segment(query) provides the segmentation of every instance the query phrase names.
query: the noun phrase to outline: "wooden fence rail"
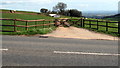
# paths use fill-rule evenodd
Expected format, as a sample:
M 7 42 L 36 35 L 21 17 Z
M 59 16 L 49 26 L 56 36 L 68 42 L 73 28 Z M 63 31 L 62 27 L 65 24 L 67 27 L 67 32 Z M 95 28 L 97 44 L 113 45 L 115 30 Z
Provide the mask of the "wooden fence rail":
M 105 31 L 107 31 L 108 33 L 109 29 L 110 28 L 114 28 L 118 30 L 117 33 L 120 34 L 120 22 L 116 22 L 101 20 L 91 20 L 83 18 L 79 18 L 81 19 L 67 19 L 66 21 L 70 23 L 72 24 L 70 25 L 77 25 L 81 27 L 85 27 L 87 25 L 90 27 L 88 28 L 92 28 L 92 26 L 96 26 L 96 30 L 102 29 L 99 27 L 105 27 Z M 13 33 L 14 32 L 18 31 L 16 29 L 16 27 L 24 27 L 27 31 L 29 27 L 33 27 L 38 28 L 36 27 L 42 26 L 44 29 L 46 25 L 47 26 L 52 27 L 50 26 L 55 24 L 54 21 L 55 20 L 47 20 L 43 19 L 37 20 L 28 20 L 14 19 L 7 19 L 4 18 L 0 19 L 1 20 L 5 21 L 3 20 L 13 21 L 13 23 L 15 24 L 11 25 L 6 24 L 8 25 L 2 25 L 0 26 L 5 26 L 14 27 Z M 26 23 L 24 24 L 26 25 L 17 25 L 16 23 L 17 21 L 22 22 Z M 119 24 L 115 26 L 108 25 L 114 23 Z M 35 23 L 34 25 L 27 25 L 32 22 L 36 22 Z M 104 23 L 104 25 L 102 24 L 100 23 Z M 40 22 L 40 24 L 37 23 Z M 49 23 L 44 23 L 47 22 Z M 95 23 L 92 23 L 93 22 Z
M 105 21 L 91 20 L 86 20 L 89 21 L 89 24 L 88 24 L 84 22 L 82 23 L 89 25 L 90 25 L 89 28 L 91 28 L 91 24 L 92 25 L 94 25 L 98 27 L 95 29 L 99 30 L 99 26 L 104 27 L 106 27 L 106 31 L 110 31 L 107 29 L 111 28 L 115 28 L 118 29 L 117 33 L 120 34 L 119 29 L 120 31 L 119 27 L 120 29 L 120 26 L 119 25 L 117 26 L 113 26 L 112 24 L 112 26 L 108 24 L 116 23 L 116 25 L 119 24 L 120 24 L 119 22 L 115 22 Z M 104 21 L 105 25 L 100 25 L 100 23 L 103 23 Z M 90 23 L 92 22 L 96 22 L 96 24 L 92 24 Z M 84 21 L 86 21 L 85 19 Z
M 16 26 L 17 27 L 24 27 L 26 31 L 27 30 L 28 30 L 29 27 L 35 27 L 36 28 L 40 26 L 43 26 L 43 29 L 46 25 L 47 26 L 51 27 L 51 25 L 54 25 L 53 20 L 48 20 L 43 19 L 37 20 L 27 20 L 15 19 L 10 19 L 4 18 L 0 19 L 0 20 L 5 21 L 13 21 L 9 23 L 14 23 L 12 25 L 4 24 L 6 25 L 2 24 L 0 26 L 6 27 L 5 26 L 9 27 L 13 27 L 13 31 L 4 30 L 0 30 L 0 31 L 5 32 L 17 32 Z M 22 22 L 24 22 L 25 25 L 19 25 L 15 22 L 19 21 L 19 23 Z M 35 22 L 35 24 L 31 25 L 27 25 L 32 22 Z M 49 22 L 47 24 L 44 22 Z M 38 25 L 37 22 L 40 22 Z M 50 22 L 52 21 L 52 23 Z
M 104 31 L 108 32 L 109 30 L 109 28 L 114 28 L 118 30 L 118 31 L 112 33 L 116 33 L 120 34 L 120 22 L 118 21 L 114 22 L 110 21 L 105 20 L 107 21 L 103 20 L 91 20 L 82 18 L 80 19 L 68 19 L 68 22 L 72 22 L 72 25 L 77 25 L 81 27 L 85 27 L 86 25 L 90 26 L 87 28 L 92 28 L 92 26 L 96 26 L 96 30 L 99 30 L 101 26 L 102 27 L 105 27 L 106 30 Z M 111 23 L 115 23 L 116 25 L 116 26 L 112 26 L 108 24 L 113 24 Z M 104 23 L 104 25 L 102 24 L 100 23 Z M 117 25 L 117 23 L 118 25 L 117 27 Z M 92 23 L 93 22 L 95 23 Z

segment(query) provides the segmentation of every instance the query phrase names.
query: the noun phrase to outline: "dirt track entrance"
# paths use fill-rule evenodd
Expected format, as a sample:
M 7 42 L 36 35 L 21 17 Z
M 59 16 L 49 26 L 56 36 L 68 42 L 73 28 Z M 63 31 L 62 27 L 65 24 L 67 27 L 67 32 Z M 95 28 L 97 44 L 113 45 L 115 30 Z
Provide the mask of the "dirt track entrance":
M 84 39 L 92 39 L 105 40 L 118 40 L 118 38 L 116 37 L 111 36 L 103 34 L 92 32 L 94 31 L 90 31 L 86 29 L 73 27 L 58 27 L 56 30 L 51 33 L 43 35 L 41 36 L 49 36 L 54 37 L 67 38 L 71 38 Z

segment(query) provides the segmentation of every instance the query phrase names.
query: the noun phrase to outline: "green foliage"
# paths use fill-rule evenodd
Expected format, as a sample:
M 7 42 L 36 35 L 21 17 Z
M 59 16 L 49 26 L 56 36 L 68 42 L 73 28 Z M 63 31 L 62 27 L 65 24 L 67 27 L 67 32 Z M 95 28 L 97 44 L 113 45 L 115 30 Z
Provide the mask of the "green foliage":
M 27 31 L 17 32 L 17 34 L 22 35 L 28 35 L 41 34 L 45 34 L 49 33 L 54 29 L 50 28 L 45 28 L 41 29 L 32 29 Z
M 43 13 L 47 13 L 48 11 L 48 9 L 43 8 L 39 10 L 41 11 L 39 12 Z
M 70 16 L 75 17 L 81 17 L 82 16 L 82 12 L 77 10 L 78 9 L 72 9 L 70 10 L 69 10 L 68 14 L 69 12 Z
M 82 12 L 77 10 L 77 9 L 64 10 L 67 8 L 67 4 L 66 4 L 62 2 L 58 2 L 58 4 L 57 5 L 53 7 L 53 12 L 57 12 L 59 14 L 67 16 L 76 17 L 81 17 L 82 16 Z
M 67 4 L 66 4 L 62 2 L 58 2 L 58 3 L 54 8 L 53 6 L 53 11 L 56 11 L 61 13 L 62 12 L 67 8 Z

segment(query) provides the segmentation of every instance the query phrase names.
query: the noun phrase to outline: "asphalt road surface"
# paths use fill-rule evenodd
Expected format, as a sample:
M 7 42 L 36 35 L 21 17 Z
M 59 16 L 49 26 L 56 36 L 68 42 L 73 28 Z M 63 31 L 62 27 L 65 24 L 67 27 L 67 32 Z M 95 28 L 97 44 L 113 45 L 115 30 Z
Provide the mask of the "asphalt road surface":
M 71 39 L 53 38 L 48 38 L 30 37 L 11 36 L 10 36 L 4 36 L 6 35 L 2 36 L 2 47 L 0 51 L 2 51 L 2 62 L 3 66 L 118 66 L 118 55 L 119 57 L 118 50 L 118 41 L 99 40 L 89 40 L 75 39 Z

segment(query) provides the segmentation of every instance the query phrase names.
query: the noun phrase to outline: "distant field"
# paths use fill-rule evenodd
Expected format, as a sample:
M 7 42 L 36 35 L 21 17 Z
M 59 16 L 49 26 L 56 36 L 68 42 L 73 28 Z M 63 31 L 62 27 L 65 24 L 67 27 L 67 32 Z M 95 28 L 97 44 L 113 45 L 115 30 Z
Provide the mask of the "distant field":
M 120 17 L 116 17 L 112 18 L 104 18 L 107 20 L 116 21 L 120 21 Z
M 17 19 L 30 20 L 43 19 L 55 19 L 53 18 L 48 16 L 42 15 L 34 15 L 22 14 L 9 13 L 2 13 L 2 18 L 8 18 L 13 19 Z
M 120 21 L 120 14 L 115 14 L 117 15 L 109 16 L 108 16 L 103 19 L 115 21 Z

